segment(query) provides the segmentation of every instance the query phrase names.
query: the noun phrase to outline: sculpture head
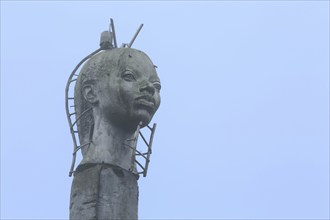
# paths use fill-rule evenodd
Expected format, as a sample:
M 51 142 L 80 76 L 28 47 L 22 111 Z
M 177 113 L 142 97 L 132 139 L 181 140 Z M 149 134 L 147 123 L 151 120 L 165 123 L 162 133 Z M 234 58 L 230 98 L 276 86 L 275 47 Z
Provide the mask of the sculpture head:
M 156 72 L 154 64 L 146 54 L 138 50 L 127 48 L 115 48 L 110 50 L 105 50 L 93 56 L 83 67 L 78 78 L 75 89 L 75 105 L 77 116 L 81 115 L 85 111 L 90 108 L 93 109 L 82 116 L 78 123 L 78 127 L 80 143 L 86 143 L 90 138 L 92 126 L 96 117 L 98 117 L 110 124 L 124 130 L 135 130 L 138 124 L 142 121 L 142 127 L 148 125 L 160 104 L 160 80 Z

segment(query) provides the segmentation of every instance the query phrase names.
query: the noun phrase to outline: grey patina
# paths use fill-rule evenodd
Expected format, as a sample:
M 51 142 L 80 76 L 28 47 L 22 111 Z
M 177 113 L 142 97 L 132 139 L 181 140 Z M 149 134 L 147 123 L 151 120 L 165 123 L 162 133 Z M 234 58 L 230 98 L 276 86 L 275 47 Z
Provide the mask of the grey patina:
M 85 64 L 80 73 L 75 88 L 75 106 L 76 114 L 80 115 L 84 112 L 88 111 L 77 123 L 80 143 L 89 143 L 82 148 L 83 159 L 77 168 L 74 177 L 71 191 L 70 206 L 70 219 L 138 219 L 138 194 L 137 175 L 132 172 L 132 149 L 125 145 L 125 141 L 132 139 L 139 122 L 143 127 L 148 125 L 160 104 L 160 81 L 154 65 L 147 55 L 139 50 L 128 48 L 115 48 L 110 50 L 105 50 L 95 55 Z

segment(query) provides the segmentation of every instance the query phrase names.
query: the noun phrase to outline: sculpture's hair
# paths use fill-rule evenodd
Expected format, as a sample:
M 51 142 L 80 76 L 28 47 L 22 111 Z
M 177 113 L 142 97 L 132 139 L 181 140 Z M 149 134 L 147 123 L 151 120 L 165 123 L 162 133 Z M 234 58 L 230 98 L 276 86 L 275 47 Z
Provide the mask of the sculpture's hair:
M 89 145 L 87 144 L 91 141 L 94 122 L 93 114 L 92 110 L 87 110 L 93 108 L 92 104 L 85 99 L 83 95 L 83 87 L 88 84 L 96 84 L 106 76 L 111 74 L 111 72 L 121 66 L 123 61 L 125 60 L 125 56 L 129 55 L 131 50 L 135 50 L 128 48 L 117 48 L 110 50 L 105 50 L 96 54 L 87 61 L 82 68 L 79 75 L 75 86 L 74 97 L 74 103 L 75 107 L 76 117 L 80 117 L 77 124 L 80 146 L 86 145 L 81 148 L 83 156 L 87 152 Z

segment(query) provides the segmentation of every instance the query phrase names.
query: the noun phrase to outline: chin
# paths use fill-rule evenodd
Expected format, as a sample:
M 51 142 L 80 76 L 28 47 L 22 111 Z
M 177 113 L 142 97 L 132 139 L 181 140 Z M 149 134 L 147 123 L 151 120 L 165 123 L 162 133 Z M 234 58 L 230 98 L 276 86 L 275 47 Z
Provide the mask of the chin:
M 113 114 L 110 121 L 117 125 L 116 126 L 124 128 L 126 130 L 136 130 L 137 126 L 142 122 L 142 128 L 147 126 L 151 121 L 155 112 L 154 109 L 140 107 L 140 108 L 131 109 L 133 110 L 127 114 L 116 115 L 116 117 L 113 117 Z
M 153 115 L 153 114 L 148 111 L 144 110 L 138 110 L 136 113 L 135 117 L 134 117 L 137 124 L 136 123 L 136 127 L 138 123 L 142 122 L 142 127 L 144 127 L 148 125 L 152 119 Z

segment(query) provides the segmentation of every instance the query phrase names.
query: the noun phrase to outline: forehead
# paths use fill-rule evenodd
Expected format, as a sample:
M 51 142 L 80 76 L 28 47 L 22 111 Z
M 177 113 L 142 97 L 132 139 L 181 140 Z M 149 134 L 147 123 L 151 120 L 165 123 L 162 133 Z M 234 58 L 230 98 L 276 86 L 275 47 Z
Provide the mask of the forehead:
M 114 53 L 112 57 L 112 61 L 114 61 L 113 65 L 117 65 L 115 69 L 118 70 L 117 74 L 120 74 L 127 69 L 130 70 L 136 74 L 146 77 L 150 79 L 159 80 L 156 70 L 154 65 L 150 59 L 146 54 L 141 51 L 129 48 L 119 48 L 113 50 Z

